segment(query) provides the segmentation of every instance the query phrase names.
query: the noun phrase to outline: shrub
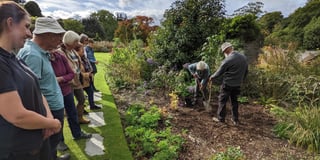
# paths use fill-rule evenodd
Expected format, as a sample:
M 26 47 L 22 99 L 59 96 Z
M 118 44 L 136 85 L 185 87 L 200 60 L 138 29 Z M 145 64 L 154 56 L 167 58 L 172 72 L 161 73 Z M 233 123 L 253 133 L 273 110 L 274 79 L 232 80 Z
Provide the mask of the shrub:
M 129 142 L 129 148 L 133 151 L 135 159 L 139 159 L 146 158 L 156 160 L 166 160 L 177 159 L 183 143 L 183 139 L 178 135 L 174 135 L 171 131 L 168 120 L 165 120 L 167 125 L 163 128 L 160 128 L 159 126 L 161 119 L 160 110 L 155 106 L 150 107 L 148 109 L 141 105 L 135 104 L 137 105 L 131 105 L 126 112 L 125 121 L 126 126 L 125 130 L 125 134 L 128 138 Z
M 167 64 L 164 65 L 159 67 L 152 72 L 151 85 L 152 87 L 157 88 L 163 89 L 164 92 L 168 92 L 173 90 L 175 85 L 175 77 L 177 76 L 177 72 L 173 71 Z
M 211 159 L 212 160 L 244 160 L 245 158 L 240 148 L 241 147 L 228 147 L 226 150 L 226 151 L 215 154 Z
M 107 69 L 106 74 L 106 78 L 111 86 L 118 88 L 127 87 L 134 87 L 140 84 L 144 79 L 151 79 L 147 75 L 151 75 L 152 70 L 153 71 L 152 67 L 149 63 L 147 56 L 144 52 L 143 47 L 143 42 L 139 40 L 135 40 L 130 43 L 127 47 L 121 48 L 115 48 L 111 58 L 109 62 L 106 66 Z M 149 64 L 150 66 L 150 69 L 147 69 Z
M 287 111 L 282 108 L 275 106 L 271 107 L 271 112 L 279 119 L 279 123 L 275 126 L 274 131 L 279 137 L 284 138 L 288 138 L 291 142 L 297 146 L 306 148 L 310 151 L 316 152 L 320 153 L 320 120 L 319 116 L 320 112 L 320 107 L 298 107 L 293 111 Z

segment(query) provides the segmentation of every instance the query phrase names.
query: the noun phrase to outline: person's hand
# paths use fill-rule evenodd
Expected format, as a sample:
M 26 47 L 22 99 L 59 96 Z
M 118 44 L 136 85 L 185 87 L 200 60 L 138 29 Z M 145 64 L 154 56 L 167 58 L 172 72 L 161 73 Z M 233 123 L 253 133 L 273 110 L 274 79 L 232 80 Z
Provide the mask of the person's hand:
M 58 82 L 59 83 L 63 82 L 64 80 L 64 78 L 62 77 L 56 77 L 56 79 Z
M 100 62 L 96 61 L 95 64 L 98 64 Z
M 196 79 L 200 77 L 196 74 L 193 74 L 193 77 Z
M 203 90 L 203 86 L 200 82 L 199 87 L 200 88 L 198 89 Z
M 60 121 L 58 119 L 54 119 L 55 123 L 54 121 L 54 128 L 53 126 L 52 130 L 54 133 L 54 134 L 59 132 L 60 131 L 62 126 L 61 125 Z
M 213 78 L 211 77 L 210 76 L 209 81 L 213 81 Z
M 43 132 L 43 138 L 44 140 L 48 138 L 54 134 L 55 134 L 54 130 L 52 129 L 44 129 Z

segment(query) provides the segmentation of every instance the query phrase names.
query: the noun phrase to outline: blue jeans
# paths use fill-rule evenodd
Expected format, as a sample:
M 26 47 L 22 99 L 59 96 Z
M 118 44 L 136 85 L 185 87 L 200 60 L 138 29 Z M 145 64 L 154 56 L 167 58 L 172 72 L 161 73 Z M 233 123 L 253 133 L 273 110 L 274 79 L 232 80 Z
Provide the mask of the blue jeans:
M 62 127 L 61 128 L 60 132 L 57 133 L 51 136 L 50 137 L 49 139 L 50 143 L 51 153 L 53 160 L 55 160 L 57 157 L 57 146 L 60 141 L 61 141 L 62 137 L 62 133 L 64 121 L 64 109 L 59 109 L 61 110 L 57 110 L 55 111 L 51 110 L 53 117 L 59 120 L 61 124 Z
M 87 92 L 89 104 L 90 107 L 94 107 L 95 106 L 94 99 L 94 91 L 92 85 L 91 85 L 88 87 L 82 89 L 85 90 L 86 94 Z
M 65 96 L 64 97 L 64 103 L 67 116 L 68 123 L 73 137 L 76 138 L 80 137 L 81 131 L 81 129 L 78 120 L 78 116 L 77 111 L 75 106 L 74 97 L 73 93 L 71 91 L 71 93 Z

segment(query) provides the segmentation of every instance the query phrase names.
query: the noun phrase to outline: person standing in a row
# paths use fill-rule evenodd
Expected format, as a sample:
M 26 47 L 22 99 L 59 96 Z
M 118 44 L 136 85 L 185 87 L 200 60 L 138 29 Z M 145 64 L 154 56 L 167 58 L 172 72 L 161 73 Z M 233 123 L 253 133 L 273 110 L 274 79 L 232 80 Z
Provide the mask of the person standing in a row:
M 21 6 L 14 2 L 0 2 L 0 88 L 0 159 L 3 160 L 16 160 L 20 159 L 29 160 L 50 160 L 51 158 L 49 142 L 47 138 L 56 133 L 60 132 L 61 128 L 61 122 L 57 119 L 54 120 L 46 100 L 41 93 L 37 75 L 36 75 L 27 67 L 23 61 L 17 59 L 13 52 L 15 50 L 20 49 L 23 45 L 26 39 L 32 36 L 29 29 L 31 22 L 29 15 Z
M 99 92 L 98 88 L 97 90 L 94 84 L 94 77 L 97 72 L 97 67 L 95 66 L 99 63 L 98 62 L 95 57 L 94 52 L 94 51 L 93 47 L 94 43 L 93 39 L 88 39 L 88 45 L 85 46 L 85 50 L 86 56 L 90 63 L 92 67 L 92 74 L 90 84 L 91 87 L 93 88 L 94 92 Z
M 63 96 L 50 62 L 50 58 L 49 51 L 55 50 L 61 42 L 62 37 L 65 31 L 55 19 L 47 17 L 40 17 L 36 19 L 35 25 L 35 29 L 33 32 L 33 37 L 31 40 L 27 40 L 23 48 L 19 52 L 17 56 L 23 60 L 31 69 L 37 76 L 38 80 L 39 79 L 41 91 L 47 100 L 51 111 L 53 115 L 53 117 L 59 119 L 63 127 L 64 117 L 64 109 Z M 67 154 L 57 157 L 57 146 L 61 139 L 62 135 L 62 130 L 60 132 L 50 137 L 51 153 L 54 160 L 59 159 L 69 159 L 71 155 Z

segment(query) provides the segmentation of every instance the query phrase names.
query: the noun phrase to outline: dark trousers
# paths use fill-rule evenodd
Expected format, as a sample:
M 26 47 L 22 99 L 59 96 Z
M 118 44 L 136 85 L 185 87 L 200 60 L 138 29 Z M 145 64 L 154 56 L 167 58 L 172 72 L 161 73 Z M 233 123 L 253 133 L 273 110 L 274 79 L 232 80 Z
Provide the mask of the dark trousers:
M 202 96 L 206 99 L 203 100 L 208 100 L 208 96 L 207 83 L 204 84 L 201 92 L 200 88 L 200 84 L 202 80 L 203 79 L 195 79 L 196 83 L 195 91 L 194 95 L 194 99 L 195 98 L 199 95 L 205 94 Z
M 65 96 L 64 97 L 64 103 L 67 116 L 67 120 L 73 137 L 76 138 L 78 138 L 79 137 L 81 133 L 81 129 L 78 120 L 78 116 L 74 101 L 74 95 L 71 91 L 71 93 Z
M 97 68 L 95 63 L 91 62 L 90 63 L 92 67 L 93 72 L 92 70 L 93 76 L 97 73 Z M 90 84 L 92 85 L 93 89 L 93 90 L 97 90 L 95 87 L 94 82 L 94 78 L 91 78 Z
M 51 160 L 50 146 L 49 139 L 48 139 L 44 141 L 40 149 L 39 150 L 35 150 L 31 152 L 15 153 L 11 153 L 8 158 L 4 159 L 2 159 L 0 158 L 2 160 Z
M 55 111 L 51 110 L 53 117 L 59 120 L 62 126 L 60 132 L 57 133 L 49 137 L 50 143 L 51 153 L 53 160 L 57 159 L 57 147 L 58 143 L 62 140 L 62 133 L 64 121 L 64 109 L 59 109 L 61 110 L 57 110 Z
M 221 85 L 219 97 L 219 105 L 218 109 L 217 114 L 218 119 L 224 121 L 226 116 L 226 104 L 230 96 L 232 107 L 232 118 L 234 121 L 238 121 L 238 115 L 239 117 L 238 108 L 238 99 L 237 101 L 238 96 L 240 93 L 240 87 L 233 87 L 229 86 L 222 84 L 224 85 Z
M 82 89 L 87 93 L 88 97 L 89 105 L 90 107 L 94 107 L 95 106 L 94 99 L 94 93 L 93 86 L 91 85 L 88 87 Z

